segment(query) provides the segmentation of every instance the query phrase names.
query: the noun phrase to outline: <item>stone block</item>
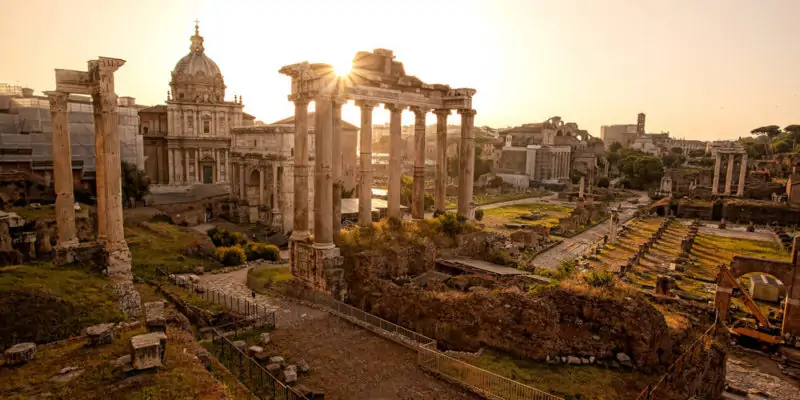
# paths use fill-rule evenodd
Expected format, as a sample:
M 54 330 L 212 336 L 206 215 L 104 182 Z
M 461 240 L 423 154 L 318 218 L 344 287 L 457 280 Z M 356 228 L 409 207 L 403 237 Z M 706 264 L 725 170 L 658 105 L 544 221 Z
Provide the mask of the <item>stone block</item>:
M 297 375 L 296 371 L 289 369 L 285 369 L 283 372 L 283 381 L 286 383 L 293 383 L 297 381 Z
M 4 359 L 6 365 L 17 365 L 25 363 L 32 360 L 37 350 L 36 344 L 31 342 L 27 342 L 23 343 L 19 343 L 9 348 L 4 351 Z
M 270 343 L 271 339 L 270 340 L 270 335 L 267 331 L 266 333 L 262 333 L 259 337 L 259 338 L 258 342 L 262 345 L 266 345 Z
M 270 364 L 275 364 L 279 365 L 282 369 L 286 364 L 285 360 L 283 357 L 279 356 L 274 356 L 269 359 Z
M 267 364 L 266 369 L 270 375 L 271 375 L 276 378 L 280 378 L 281 368 L 280 364 Z
M 581 360 L 579 357 L 569 356 L 567 358 L 567 363 L 571 365 L 579 365 L 581 364 Z
M 89 327 L 85 330 L 88 337 L 92 345 L 96 345 L 109 344 L 113 342 L 113 336 L 114 328 L 115 324 L 111 323 L 102 324 L 94 325 Z
M 193 268 L 193 270 L 194 274 L 199 275 L 203 275 L 204 273 L 204 267 L 200 266 Z
M 212 357 L 208 351 L 203 348 L 199 348 L 195 354 L 195 355 L 200 362 L 205 366 L 203 367 L 209 368 L 212 364 Z
M 270 357 L 267 352 L 262 352 L 254 355 L 253 358 L 260 363 L 264 363 L 268 362 Z
M 307 362 L 303 359 L 302 359 L 297 363 L 297 367 L 300 373 L 306 373 L 310 371 L 310 367 Z
M 242 340 L 236 340 L 238 341 L 233 341 L 232 343 L 235 348 L 243 352 L 245 351 L 246 346 L 246 342 Z
M 152 332 L 146 334 L 138 335 L 131 338 L 131 345 L 132 351 L 131 355 L 133 368 L 137 370 L 143 370 L 163 366 L 162 361 L 164 355 L 167 337 L 165 333 L 161 332 Z
M 248 355 L 252 357 L 256 355 L 257 354 L 261 353 L 264 351 L 262 347 L 258 346 L 252 346 L 248 348 Z
M 632 361 L 630 357 L 626 354 L 624 353 L 617 353 L 616 356 L 616 360 L 623 366 L 631 368 L 633 367 Z

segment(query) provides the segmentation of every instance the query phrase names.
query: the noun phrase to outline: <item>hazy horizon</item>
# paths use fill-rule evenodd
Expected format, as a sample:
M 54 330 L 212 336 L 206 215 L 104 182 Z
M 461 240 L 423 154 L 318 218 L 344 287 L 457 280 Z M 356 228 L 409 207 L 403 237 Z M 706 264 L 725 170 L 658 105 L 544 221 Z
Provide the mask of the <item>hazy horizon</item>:
M 793 18 L 800 13 L 799 1 L 777 0 L 759 3 L 740 0 L 675 1 L 573 0 L 424 1 L 408 0 L 398 4 L 348 0 L 333 2 L 159 1 L 117 2 L 81 0 L 59 3 L 37 0 L 23 2 L 0 0 L 0 34 L 4 39 L 5 58 L 0 66 L 0 82 L 32 87 L 37 93 L 54 88 L 54 68 L 85 69 L 87 60 L 102 56 L 121 58 L 128 62 L 116 74 L 117 94 L 137 98 L 138 104 L 153 105 L 165 103 L 171 69 L 188 51 L 196 17 L 199 21 L 207 55 L 218 64 L 226 80 L 228 101 L 234 94 L 243 96 L 245 111 L 268 123 L 290 116 L 294 108 L 288 100 L 289 78 L 276 72 L 281 66 L 304 61 L 329 63 L 336 66 L 348 63 L 356 52 L 383 48 L 392 49 L 408 73 L 428 82 L 478 89 L 473 103 L 478 112 L 475 124 L 503 128 L 560 116 L 599 137 L 601 125 L 635 124 L 637 112 L 647 113 L 647 132 L 670 131 L 672 137 L 703 140 L 734 139 L 759 126 L 800 123 L 800 57 L 796 44 L 800 28 Z M 351 105 L 344 109 L 344 119 L 358 125 L 358 109 Z M 376 107 L 374 123 L 388 123 L 388 111 Z M 403 124 L 413 124 L 413 114 L 405 112 Z M 455 112 L 448 123 L 460 123 Z M 426 124 L 436 121 L 430 113 Z

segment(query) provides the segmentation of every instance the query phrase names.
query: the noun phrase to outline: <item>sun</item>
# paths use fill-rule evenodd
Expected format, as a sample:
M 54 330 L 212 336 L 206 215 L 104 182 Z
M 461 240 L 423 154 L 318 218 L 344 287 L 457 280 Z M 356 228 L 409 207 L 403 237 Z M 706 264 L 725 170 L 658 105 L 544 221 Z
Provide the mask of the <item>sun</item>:
M 352 60 L 343 60 L 333 64 L 334 73 L 340 77 L 346 76 L 350 73 L 352 66 Z

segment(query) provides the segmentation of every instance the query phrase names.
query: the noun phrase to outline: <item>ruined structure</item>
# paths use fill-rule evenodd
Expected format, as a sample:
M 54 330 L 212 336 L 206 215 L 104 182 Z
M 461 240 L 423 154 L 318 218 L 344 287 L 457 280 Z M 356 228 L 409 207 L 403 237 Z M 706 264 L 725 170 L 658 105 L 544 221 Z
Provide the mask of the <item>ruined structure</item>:
M 734 165 L 736 156 L 741 156 L 740 166 L 738 178 L 737 192 L 735 196 L 743 198 L 746 179 L 747 165 L 747 155 L 745 151 L 740 148 L 733 147 L 731 148 L 718 149 L 715 156 L 716 157 L 713 181 L 712 194 L 720 194 L 719 189 L 721 166 L 723 156 L 728 156 L 728 161 L 725 182 L 725 188 L 723 194 L 728 196 L 732 195 L 732 187 L 734 179 Z
M 97 160 L 97 216 L 98 242 L 102 243 L 106 258 L 107 272 L 112 282 L 112 290 L 118 298 L 123 312 L 130 317 L 138 316 L 140 307 L 139 295 L 133 287 L 131 267 L 131 255 L 124 237 L 121 186 L 121 166 L 117 107 L 118 101 L 114 85 L 114 72 L 124 64 L 125 60 L 102 57 L 88 62 L 88 71 L 79 71 L 56 69 L 56 91 L 49 93 L 53 123 L 54 175 L 57 197 L 55 206 L 58 235 L 56 254 L 56 263 L 68 263 L 74 261 L 79 246 L 76 234 L 69 135 L 67 122 L 68 118 L 66 102 L 70 93 L 90 94 L 93 100 L 95 127 L 95 149 Z
M 446 166 L 445 162 L 447 118 L 454 109 L 461 115 L 461 134 L 458 215 L 472 219 L 474 159 L 473 123 L 475 114 L 471 100 L 476 90 L 467 88 L 453 89 L 446 85 L 424 83 L 420 79 L 406 74 L 402 63 L 395 61 L 392 51 L 378 48 L 372 52 L 358 52 L 354 58 L 352 71 L 345 77 L 336 76 L 331 65 L 306 62 L 285 66 L 279 71 L 292 78 L 290 99 L 295 105 L 294 190 L 294 219 L 290 259 L 293 273 L 315 288 L 330 292 L 341 298 L 347 292 L 343 285 L 339 251 L 333 243 L 335 209 L 340 193 L 333 190 L 334 183 L 341 180 L 341 168 L 332 162 L 334 143 L 342 141 L 341 106 L 352 99 L 361 107 L 361 161 L 359 203 L 359 225 L 368 226 L 372 221 L 371 205 L 372 167 L 371 163 L 372 115 L 374 107 L 382 102 L 390 112 L 390 148 L 388 206 L 387 213 L 390 218 L 400 218 L 401 169 L 401 112 L 408 107 L 415 113 L 415 157 L 412 202 L 412 217 L 424 218 L 424 170 L 425 122 L 428 111 L 437 114 L 437 158 L 435 188 L 436 208 L 444 211 Z M 310 237 L 308 198 L 309 155 L 308 136 L 308 103 L 315 102 L 314 245 L 307 244 Z

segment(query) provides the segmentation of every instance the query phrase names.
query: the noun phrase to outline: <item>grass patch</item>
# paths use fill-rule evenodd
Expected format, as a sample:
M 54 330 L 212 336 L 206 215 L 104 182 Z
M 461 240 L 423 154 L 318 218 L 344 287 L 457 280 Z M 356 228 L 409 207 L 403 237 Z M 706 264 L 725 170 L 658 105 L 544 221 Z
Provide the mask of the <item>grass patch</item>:
M 252 268 L 248 271 L 247 282 L 248 287 L 256 292 L 263 293 L 269 288 L 276 284 L 292 279 L 292 274 L 289 265 L 282 265 L 280 266 L 261 266 Z
M 0 268 L 0 335 L 0 350 L 15 343 L 30 341 L 42 344 L 78 335 L 83 328 L 96 324 L 121 321 L 124 317 L 112 295 L 108 278 L 84 269 L 72 267 L 55 267 L 46 264 L 34 266 L 13 266 Z
M 588 365 L 584 366 L 552 365 L 514 357 L 497 351 L 489 350 L 477 357 L 465 359 L 469 363 L 540 390 L 569 399 L 621 400 L 635 398 L 643 388 L 658 377 L 651 376 L 636 372 L 621 372 Z
M 202 233 L 163 222 L 145 222 L 134 226 L 125 227 L 126 239 L 132 254 L 132 265 L 134 274 L 141 277 L 151 279 L 156 278 L 156 268 L 162 268 L 171 273 L 185 273 L 190 272 L 196 267 L 203 267 L 207 272 L 223 267 L 212 259 L 214 252 L 214 246 L 208 236 Z
M 167 368 L 127 376 L 113 367 L 109 362 L 123 355 L 129 354 L 130 337 L 146 332 L 144 328 L 124 333 L 111 344 L 97 347 L 86 347 L 86 341 L 63 342 L 39 349 L 33 361 L 16 368 L 0 368 L 0 398 L 21 399 L 48 392 L 53 399 L 119 399 L 123 400 L 162 399 L 188 400 L 193 399 L 218 399 L 223 397 L 229 390 L 214 379 L 194 356 L 194 349 L 199 347 L 188 332 L 169 328 L 165 364 Z M 60 384 L 49 380 L 66 366 L 75 366 L 85 370 L 83 374 L 66 384 Z M 246 399 L 250 397 L 239 396 L 233 398 Z
M 226 313 L 227 309 L 224 305 L 208 300 L 202 296 L 188 289 L 182 288 L 169 283 L 164 283 L 159 285 L 160 290 L 181 300 L 187 304 L 196 307 L 209 313 L 208 317 L 215 315 Z
M 548 227 L 552 227 L 558 225 L 559 218 L 567 217 L 575 207 L 552 204 L 536 203 L 538 204 L 525 204 L 500 207 L 485 210 L 483 221 L 486 225 L 499 227 L 507 223 L 527 224 L 540 225 Z M 537 220 L 531 221 L 520 218 L 524 215 L 529 215 L 533 212 L 542 213 L 542 217 Z

